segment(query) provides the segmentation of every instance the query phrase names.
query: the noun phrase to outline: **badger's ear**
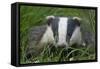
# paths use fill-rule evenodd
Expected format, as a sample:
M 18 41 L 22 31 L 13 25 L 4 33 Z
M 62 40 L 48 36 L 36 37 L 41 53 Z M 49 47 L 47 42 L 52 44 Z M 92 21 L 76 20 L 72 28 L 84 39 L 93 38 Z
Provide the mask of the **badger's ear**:
M 56 16 L 47 16 L 46 19 L 48 25 L 50 26 L 52 22 L 55 17 Z
M 73 17 L 74 21 L 75 20 L 81 21 L 82 19 L 78 17 Z

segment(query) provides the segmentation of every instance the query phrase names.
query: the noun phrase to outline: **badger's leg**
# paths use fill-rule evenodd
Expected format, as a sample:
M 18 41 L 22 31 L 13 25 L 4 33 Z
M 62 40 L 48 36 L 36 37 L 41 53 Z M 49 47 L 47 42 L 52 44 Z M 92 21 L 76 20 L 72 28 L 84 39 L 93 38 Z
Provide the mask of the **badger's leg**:
M 82 38 L 81 34 L 80 27 L 76 27 L 75 31 L 73 33 L 69 43 L 70 45 L 70 46 L 74 44 L 82 45 L 83 41 L 82 43 Z M 85 44 L 84 43 L 84 45 L 85 45 Z

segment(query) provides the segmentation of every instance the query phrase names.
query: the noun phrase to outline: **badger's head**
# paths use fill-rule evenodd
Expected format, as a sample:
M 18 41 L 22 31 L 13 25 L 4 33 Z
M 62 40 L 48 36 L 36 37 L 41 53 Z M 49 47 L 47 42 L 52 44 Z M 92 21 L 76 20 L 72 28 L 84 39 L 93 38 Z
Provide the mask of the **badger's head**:
M 81 19 L 77 17 L 71 17 L 73 18 L 69 17 L 63 17 L 51 16 L 47 16 L 46 18 L 47 20 L 47 25 L 48 23 L 47 28 L 47 29 L 44 35 L 43 36 L 42 40 L 40 41 L 45 42 L 51 42 L 55 44 L 57 46 L 59 46 L 64 47 L 69 45 L 70 43 L 70 45 L 74 43 L 80 43 L 81 41 L 80 25 L 80 21 Z

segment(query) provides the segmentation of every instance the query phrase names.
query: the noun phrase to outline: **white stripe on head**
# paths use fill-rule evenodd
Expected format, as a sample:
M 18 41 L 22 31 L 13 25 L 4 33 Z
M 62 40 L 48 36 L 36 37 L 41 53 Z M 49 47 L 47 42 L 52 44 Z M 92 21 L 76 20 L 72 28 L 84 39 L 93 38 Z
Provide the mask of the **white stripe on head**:
M 60 17 L 58 29 L 58 31 L 59 37 L 58 35 L 59 39 L 57 44 L 60 45 L 64 45 L 65 44 L 66 45 L 67 44 L 66 41 L 67 28 L 67 26 L 68 18 L 64 17 Z

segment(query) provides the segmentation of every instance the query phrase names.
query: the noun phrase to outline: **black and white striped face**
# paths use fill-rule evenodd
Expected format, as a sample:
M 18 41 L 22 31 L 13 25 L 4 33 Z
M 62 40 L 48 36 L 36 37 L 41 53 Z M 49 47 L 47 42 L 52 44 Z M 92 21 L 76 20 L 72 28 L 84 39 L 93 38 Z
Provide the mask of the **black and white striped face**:
M 80 25 L 80 21 L 78 20 L 81 20 L 77 17 L 70 18 L 66 17 L 59 17 L 51 16 L 47 16 L 47 19 L 48 27 L 51 28 L 51 29 L 53 36 L 50 36 L 55 39 L 52 39 L 56 41 L 54 42 L 58 45 L 56 46 L 68 46 L 70 44 L 71 45 L 75 43 L 76 43 L 80 44 L 81 42 L 81 36 Z M 51 33 L 48 34 L 51 35 Z

